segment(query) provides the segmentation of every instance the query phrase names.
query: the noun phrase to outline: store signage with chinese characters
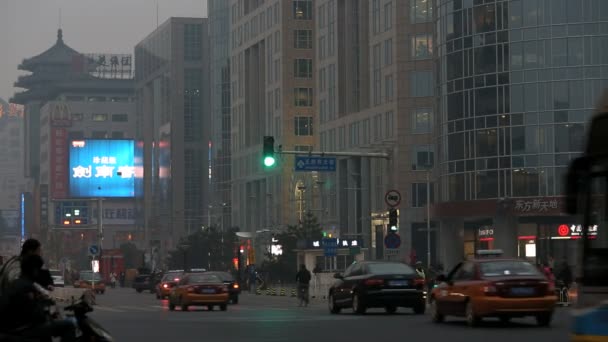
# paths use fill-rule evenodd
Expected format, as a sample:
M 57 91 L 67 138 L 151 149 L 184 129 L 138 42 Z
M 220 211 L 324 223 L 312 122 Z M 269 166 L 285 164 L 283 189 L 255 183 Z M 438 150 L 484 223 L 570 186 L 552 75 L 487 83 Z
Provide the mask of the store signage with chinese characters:
M 50 153 L 50 164 L 51 186 L 51 195 L 53 199 L 59 199 L 66 198 L 68 194 L 68 187 L 67 182 L 68 178 L 67 161 L 68 154 L 67 147 L 68 143 L 67 136 L 68 136 L 66 128 L 56 127 L 51 128 L 51 146 L 49 147 Z
M 338 237 L 337 242 L 337 248 L 344 248 L 359 247 L 363 247 L 363 244 L 361 239 L 339 239 Z M 319 249 L 323 248 L 323 242 L 319 240 L 316 240 L 311 243 L 312 244 L 308 247 L 314 249 Z
M 559 201 L 556 199 L 547 200 L 542 198 L 540 199 L 532 199 L 516 200 L 514 206 L 514 211 L 518 213 L 545 213 L 559 209 Z
M 133 197 L 135 188 L 134 145 L 133 140 L 77 140 L 70 143 L 70 151 L 69 169 L 71 173 L 69 188 L 71 196 L 75 198 L 88 197 Z
M 569 225 L 563 224 L 558 226 L 555 236 L 552 236 L 551 239 L 578 239 L 582 238 L 583 234 L 583 229 L 582 225 L 573 225 L 575 224 Z M 598 232 L 598 225 L 590 225 L 588 231 L 588 235 L 589 239 L 596 239 Z
M 495 239 L 493 237 L 494 233 L 494 229 L 491 227 L 482 227 L 478 229 L 478 239 L 481 241 L 491 241 Z

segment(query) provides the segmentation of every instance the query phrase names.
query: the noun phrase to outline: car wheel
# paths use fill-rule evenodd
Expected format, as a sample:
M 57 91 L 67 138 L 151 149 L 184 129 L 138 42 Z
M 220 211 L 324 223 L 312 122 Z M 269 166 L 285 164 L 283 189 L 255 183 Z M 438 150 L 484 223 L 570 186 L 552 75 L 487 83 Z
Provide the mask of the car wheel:
M 184 312 L 188 311 L 188 304 L 187 306 L 184 302 L 183 304 L 183 298 L 180 297 L 180 303 L 181 311 L 185 311 Z
M 507 316 L 500 316 L 499 319 L 502 324 L 508 324 L 510 322 L 511 318 Z
M 213 306 L 212 305 L 208 305 L 208 307 L 207 305 L 208 311 L 213 311 Z
M 175 305 L 173 302 L 169 301 L 169 309 L 170 311 L 174 311 L 176 306 Z
M 440 323 L 444 321 L 445 317 L 445 316 L 440 313 L 437 306 L 436 300 L 433 297 L 430 304 L 431 316 L 432 321 L 436 323 Z
M 536 317 L 537 324 L 540 326 L 545 327 L 550 325 L 552 320 L 552 313 L 550 312 L 548 313 L 546 313 L 538 314 Z
M 232 298 L 232 304 L 238 304 L 239 302 L 239 298 L 240 297 L 236 296 Z
M 157 292 L 156 295 L 156 299 L 161 299 L 161 297 Z
M 385 312 L 389 314 L 393 314 L 396 313 L 397 309 L 397 307 L 395 306 L 386 306 L 385 308 Z
M 361 296 L 357 293 L 356 292 L 353 296 L 352 303 L 353 312 L 357 314 L 365 314 L 366 308 L 360 297 Z
M 418 315 L 424 314 L 426 310 L 426 303 L 424 300 L 414 306 L 413 308 L 413 312 Z
M 221 304 L 220 306 L 220 310 L 222 311 L 226 311 L 228 306 L 227 303 L 225 304 Z
M 333 293 L 330 293 L 329 297 L 328 298 L 328 305 L 330 313 L 335 314 L 339 314 L 341 310 L 341 308 L 336 305 L 335 299 Z
M 476 326 L 481 322 L 481 318 L 475 314 L 472 302 L 469 299 L 466 304 L 465 315 L 466 321 L 469 326 L 472 327 Z

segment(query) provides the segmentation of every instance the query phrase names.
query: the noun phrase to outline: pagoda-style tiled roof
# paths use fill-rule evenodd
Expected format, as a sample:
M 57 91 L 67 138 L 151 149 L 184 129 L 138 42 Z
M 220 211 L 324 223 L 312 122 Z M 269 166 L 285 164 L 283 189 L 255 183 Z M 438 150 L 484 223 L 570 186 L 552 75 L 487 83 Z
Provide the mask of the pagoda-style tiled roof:
M 50 48 L 37 56 L 25 59 L 21 63 L 18 68 L 21 70 L 34 71 L 35 67 L 39 65 L 68 65 L 72 63 L 73 57 L 81 54 L 64 43 L 61 29 L 58 30 L 56 43 Z

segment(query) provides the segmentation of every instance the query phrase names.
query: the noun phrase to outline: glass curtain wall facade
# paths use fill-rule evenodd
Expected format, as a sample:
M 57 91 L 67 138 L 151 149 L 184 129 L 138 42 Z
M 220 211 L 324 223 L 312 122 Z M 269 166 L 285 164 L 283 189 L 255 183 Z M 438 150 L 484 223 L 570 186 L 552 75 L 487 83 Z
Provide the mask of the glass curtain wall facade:
M 608 84 L 608 1 L 600 0 L 438 0 L 437 38 L 439 74 L 439 130 L 441 190 L 440 194 L 442 202 L 519 197 L 544 196 L 558 196 L 564 193 L 563 179 L 569 161 L 581 152 L 586 126 L 601 92 Z
M 230 227 L 231 212 L 230 208 L 231 186 L 231 125 L 230 110 L 231 106 L 230 89 L 230 64 L 229 41 L 230 33 L 229 10 L 229 1 L 223 0 L 209 0 L 208 4 L 209 22 L 209 32 L 211 52 L 211 90 L 211 123 L 212 127 L 211 134 L 210 172 L 211 192 L 210 204 L 212 208 L 210 212 L 215 222 L 218 219 L 221 226 Z

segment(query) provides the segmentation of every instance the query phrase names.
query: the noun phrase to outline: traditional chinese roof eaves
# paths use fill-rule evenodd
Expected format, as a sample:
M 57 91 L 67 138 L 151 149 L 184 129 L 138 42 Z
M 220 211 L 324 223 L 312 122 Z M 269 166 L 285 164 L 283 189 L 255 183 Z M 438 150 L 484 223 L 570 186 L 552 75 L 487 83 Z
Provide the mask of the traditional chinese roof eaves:
M 56 42 L 52 47 L 38 55 L 30 58 L 24 59 L 18 67 L 19 70 L 33 71 L 37 65 L 42 65 L 63 64 L 61 65 L 71 64 L 74 56 L 81 55 L 80 53 L 66 45 L 63 41 L 62 36 L 62 30 L 59 28 Z

